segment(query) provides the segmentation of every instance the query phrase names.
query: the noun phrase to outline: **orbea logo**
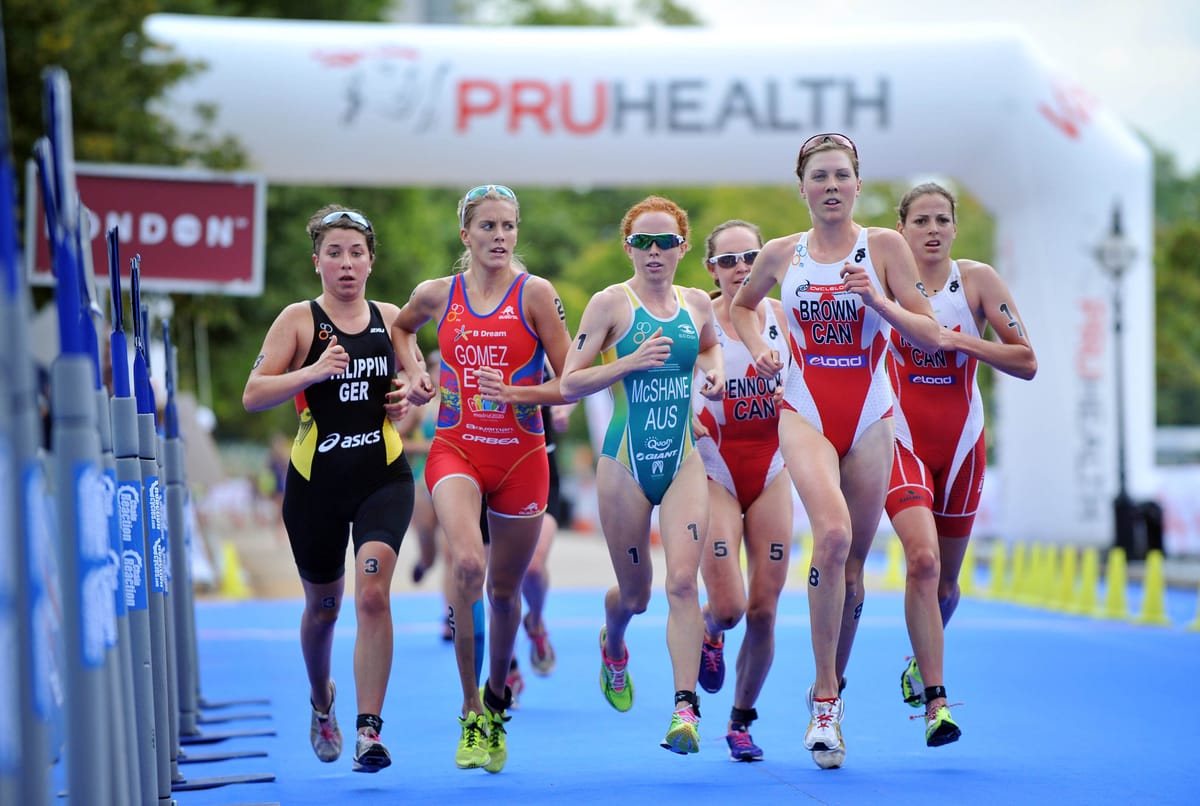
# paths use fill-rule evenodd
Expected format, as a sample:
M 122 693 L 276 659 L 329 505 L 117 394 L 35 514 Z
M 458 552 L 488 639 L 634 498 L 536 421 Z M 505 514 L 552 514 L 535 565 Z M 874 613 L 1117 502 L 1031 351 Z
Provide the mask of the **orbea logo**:
M 519 440 L 517 437 L 491 437 L 467 433 L 462 436 L 463 441 L 482 443 L 481 444 L 501 446 L 518 444 Z

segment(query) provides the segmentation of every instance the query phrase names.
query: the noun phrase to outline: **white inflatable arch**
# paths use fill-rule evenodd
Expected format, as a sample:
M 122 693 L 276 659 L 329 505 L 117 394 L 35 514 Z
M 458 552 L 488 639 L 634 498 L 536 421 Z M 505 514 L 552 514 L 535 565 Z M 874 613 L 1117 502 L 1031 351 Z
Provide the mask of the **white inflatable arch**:
M 795 154 L 802 139 L 819 131 L 844 131 L 858 142 L 866 180 L 905 180 L 932 175 L 954 177 L 985 204 L 997 219 L 996 267 L 1014 291 L 1039 356 L 1040 373 L 1030 384 L 1000 377 L 993 430 L 999 454 L 998 533 L 1007 539 L 1109 543 L 1117 462 L 1112 285 L 1093 256 L 1118 207 L 1135 257 L 1122 281 L 1128 482 L 1134 495 L 1146 495 L 1153 483 L 1152 163 L 1147 149 L 1111 113 L 1046 62 L 1015 31 L 990 29 L 848 30 L 817 38 L 794 29 L 532 28 L 453 27 L 301 22 L 153 15 L 146 21 L 149 35 L 210 68 L 174 92 L 167 103 L 184 129 L 196 126 L 183 111 L 201 100 L 216 105 L 216 131 L 235 135 L 249 151 L 254 169 L 272 182 L 302 184 L 463 186 L 498 179 L 520 186 L 722 185 L 792 183 Z

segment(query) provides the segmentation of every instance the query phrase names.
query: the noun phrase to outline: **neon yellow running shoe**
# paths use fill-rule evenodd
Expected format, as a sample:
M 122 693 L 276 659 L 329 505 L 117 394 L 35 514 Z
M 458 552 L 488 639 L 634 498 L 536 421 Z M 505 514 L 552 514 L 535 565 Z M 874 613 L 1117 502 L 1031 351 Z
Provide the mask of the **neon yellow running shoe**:
M 904 702 L 914 708 L 920 708 L 924 703 L 924 683 L 915 656 L 907 658 L 908 663 L 901 675 L 900 682 L 902 695 Z
M 619 661 L 615 661 L 607 656 L 605 649 L 606 628 L 602 628 L 600 635 L 600 646 L 602 657 L 600 680 L 602 692 L 610 705 L 615 709 L 621 712 L 628 712 L 633 705 L 634 691 L 632 680 L 627 671 L 627 664 L 630 656 L 625 646 L 625 657 Z
M 675 753 L 684 755 L 699 752 L 699 736 L 698 732 L 699 718 L 690 707 L 673 712 L 670 726 L 663 741 L 659 745 Z
M 461 769 L 467 769 L 484 767 L 489 763 L 490 759 L 488 748 L 487 718 L 470 710 L 465 718 L 458 719 L 462 729 L 462 733 L 455 757 L 455 763 Z
M 489 707 L 487 700 L 487 686 L 486 681 L 480 690 L 484 713 L 482 717 L 488 725 L 488 732 L 486 744 L 489 758 L 484 767 L 488 773 L 499 773 L 503 768 L 507 759 L 506 734 L 505 723 L 511 719 L 506 710 L 494 711 Z
M 949 709 L 946 705 L 941 705 L 931 714 L 926 714 L 926 744 L 930 747 L 937 747 L 957 741 L 961 735 L 961 730 L 951 716 Z

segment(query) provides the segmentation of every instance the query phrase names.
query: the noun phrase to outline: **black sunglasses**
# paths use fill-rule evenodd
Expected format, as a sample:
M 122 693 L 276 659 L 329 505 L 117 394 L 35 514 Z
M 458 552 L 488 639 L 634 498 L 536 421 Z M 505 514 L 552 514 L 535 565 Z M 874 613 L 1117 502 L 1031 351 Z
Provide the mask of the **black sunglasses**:
M 668 250 L 682 245 L 685 241 L 684 237 L 675 233 L 660 233 L 656 234 L 640 233 L 633 233 L 625 238 L 626 243 L 639 250 L 649 250 L 652 244 L 656 246 L 661 250 Z
M 743 261 L 748 267 L 753 265 L 760 251 L 756 249 L 738 253 L 724 253 L 708 258 L 707 262 L 727 269 L 735 267 L 739 260 Z

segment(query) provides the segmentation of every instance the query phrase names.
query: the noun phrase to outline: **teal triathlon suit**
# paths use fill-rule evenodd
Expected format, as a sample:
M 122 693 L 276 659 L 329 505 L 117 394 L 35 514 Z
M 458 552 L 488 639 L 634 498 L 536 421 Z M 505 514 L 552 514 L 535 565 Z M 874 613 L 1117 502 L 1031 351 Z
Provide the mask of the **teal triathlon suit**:
M 668 359 L 662 366 L 630 373 L 609 389 L 613 399 L 613 413 L 603 444 L 602 455 L 612 458 L 630 471 L 652 505 L 660 504 L 684 459 L 693 447 L 691 424 L 691 395 L 692 379 L 699 348 L 699 333 L 688 311 L 681 288 L 674 286 L 678 310 L 668 319 L 660 319 L 649 312 L 628 284 L 621 284 L 632 308 L 630 328 L 601 356 L 605 365 L 632 353 L 658 329 L 673 341 Z
M 304 367 L 316 363 L 333 335 L 351 358 L 345 373 L 311 385 L 294 397 L 301 423 L 292 448 L 282 512 L 299 575 L 312 584 L 326 584 L 340 579 L 344 573 L 346 548 L 352 526 L 355 554 L 367 541 L 381 541 L 398 551 L 413 512 L 413 475 L 402 449 L 402 439 L 385 414 L 384 405 L 395 371 L 395 358 L 391 338 L 378 307 L 369 301 L 370 321 L 364 331 L 350 335 L 339 330 L 315 301 L 310 302 L 316 331 Z

